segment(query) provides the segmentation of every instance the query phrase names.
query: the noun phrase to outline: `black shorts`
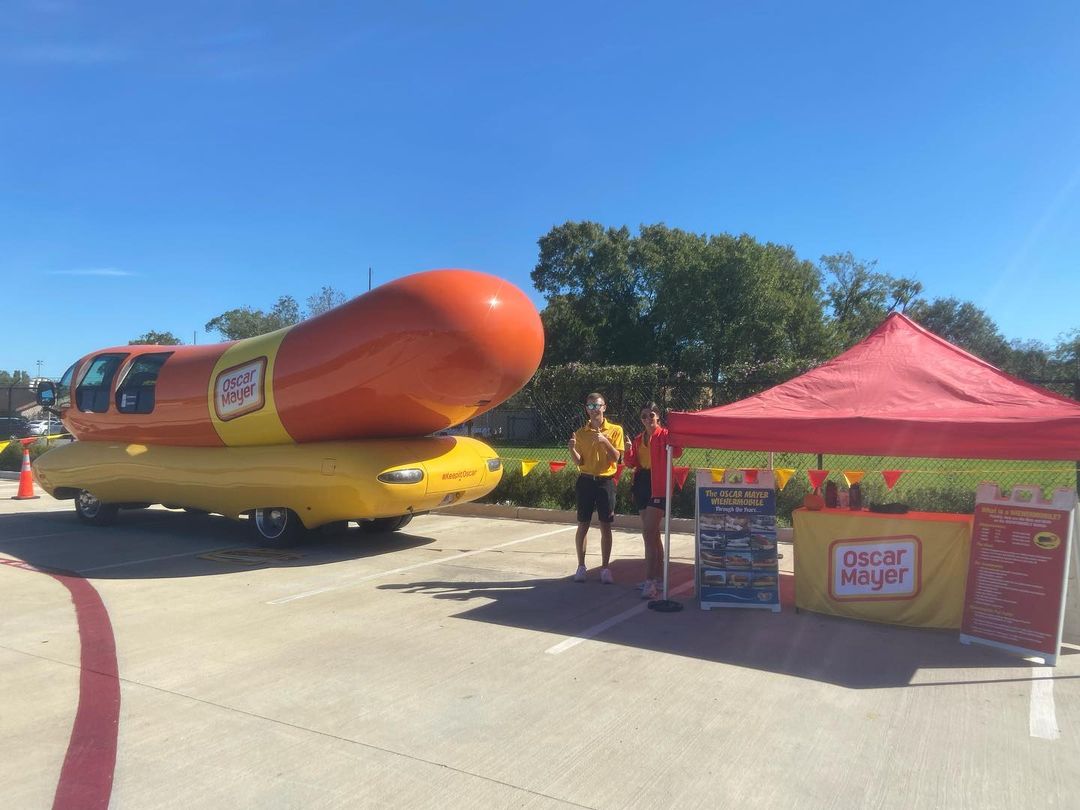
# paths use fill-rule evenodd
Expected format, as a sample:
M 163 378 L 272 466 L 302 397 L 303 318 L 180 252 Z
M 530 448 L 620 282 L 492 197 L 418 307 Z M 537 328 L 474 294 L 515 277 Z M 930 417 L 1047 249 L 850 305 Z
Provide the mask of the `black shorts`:
M 616 491 L 614 476 L 600 477 L 585 474 L 581 474 L 576 483 L 577 517 L 579 523 L 586 523 L 591 522 L 594 509 L 601 523 L 613 523 L 616 497 Z
M 666 497 L 653 497 L 651 493 L 651 471 L 646 469 L 640 469 L 635 471 L 632 488 L 633 500 L 636 508 L 639 512 L 649 507 L 654 507 L 663 510 L 666 505 Z

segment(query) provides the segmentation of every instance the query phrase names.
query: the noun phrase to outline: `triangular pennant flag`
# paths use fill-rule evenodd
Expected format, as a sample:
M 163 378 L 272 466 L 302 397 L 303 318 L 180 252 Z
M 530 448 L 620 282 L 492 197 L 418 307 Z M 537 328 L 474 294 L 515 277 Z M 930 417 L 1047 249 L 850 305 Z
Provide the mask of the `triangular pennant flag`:
M 881 474 L 886 484 L 887 489 L 891 491 L 899 479 L 905 471 L 903 470 L 883 470 Z
M 777 485 L 780 491 L 783 491 L 789 481 L 796 471 L 794 468 L 774 468 L 774 474 Z
M 538 460 L 526 459 L 521 460 L 522 473 L 522 477 L 527 477 L 538 463 Z
M 682 489 L 687 479 L 690 468 L 689 466 L 677 466 L 673 468 L 673 473 L 674 481 L 678 489 Z
M 725 468 L 711 468 L 710 472 L 713 483 L 723 483 L 726 470 Z
M 814 489 L 820 488 L 827 478 L 829 474 L 829 470 L 816 470 L 812 469 L 806 471 L 811 484 Z
M 619 479 L 622 478 L 622 474 L 626 471 L 626 464 L 620 464 L 615 467 L 615 486 L 619 486 Z
M 844 470 L 843 475 L 846 482 L 849 487 L 860 482 L 864 476 L 864 471 Z
M 558 473 L 566 466 L 567 462 L 563 461 L 549 461 L 549 467 L 552 473 Z
M 758 483 L 758 475 L 759 471 L 756 469 L 743 469 L 744 481 L 748 484 L 754 484 Z
M 3 452 L 6 448 L 11 442 L 9 441 L 2 441 L 4 442 L 0 442 L 0 452 Z

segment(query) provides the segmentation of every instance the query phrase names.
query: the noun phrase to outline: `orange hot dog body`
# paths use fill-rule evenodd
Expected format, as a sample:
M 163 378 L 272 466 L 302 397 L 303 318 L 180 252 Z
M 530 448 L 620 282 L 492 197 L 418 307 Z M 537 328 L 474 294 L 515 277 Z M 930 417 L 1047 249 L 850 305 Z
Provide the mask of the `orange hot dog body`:
M 78 439 L 183 446 L 257 445 L 369 438 L 421 436 L 459 424 L 498 405 L 522 387 L 537 369 L 543 350 L 543 329 L 536 309 L 521 290 L 499 277 L 468 270 L 436 270 L 400 278 L 316 317 L 268 335 L 210 346 L 121 346 L 82 357 L 74 374 L 76 384 L 92 359 L 104 353 L 128 353 L 112 382 L 110 407 L 106 413 L 87 413 L 76 408 L 75 397 L 63 413 L 64 423 Z M 172 351 L 156 382 L 154 410 L 150 413 L 128 414 L 116 412 L 116 391 L 133 359 L 142 354 Z M 249 379 L 235 369 L 254 369 L 256 398 L 238 410 L 223 399 L 237 380 Z

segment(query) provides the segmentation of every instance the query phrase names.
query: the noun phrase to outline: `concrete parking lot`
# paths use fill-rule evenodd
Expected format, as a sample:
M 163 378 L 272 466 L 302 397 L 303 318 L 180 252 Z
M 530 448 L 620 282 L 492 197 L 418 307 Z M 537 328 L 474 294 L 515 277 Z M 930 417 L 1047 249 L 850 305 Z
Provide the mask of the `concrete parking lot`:
M 1080 793 L 1080 654 L 1076 604 L 1070 603 L 1066 650 L 1055 670 L 984 647 L 962 647 L 954 633 L 869 624 L 792 611 L 789 575 L 784 612 L 699 610 L 685 589 L 686 610 L 668 615 L 647 610 L 633 586 L 643 575 L 640 538 L 632 532 L 615 532 L 615 585 L 573 584 L 573 527 L 559 524 L 445 515 L 423 516 L 396 535 L 321 537 L 279 557 L 253 555 L 243 527 L 225 520 L 157 509 L 123 513 L 117 525 L 97 530 L 78 525 L 69 501 L 12 501 L 17 482 L 0 480 L 0 808 L 107 807 L 119 808 L 585 807 L 954 808 L 1076 807 Z M 680 587 L 692 578 L 692 538 L 674 536 L 672 582 Z

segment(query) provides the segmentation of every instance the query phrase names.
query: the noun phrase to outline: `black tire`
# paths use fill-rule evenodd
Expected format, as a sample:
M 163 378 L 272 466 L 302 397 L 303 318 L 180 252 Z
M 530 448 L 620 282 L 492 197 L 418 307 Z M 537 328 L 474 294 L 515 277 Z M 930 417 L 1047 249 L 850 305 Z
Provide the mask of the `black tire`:
M 250 521 L 257 543 L 262 546 L 272 548 L 288 547 L 302 538 L 307 531 L 294 511 L 284 507 L 266 507 L 257 509 L 250 515 Z
M 360 523 L 361 529 L 367 533 L 384 533 L 396 531 L 405 527 L 412 520 L 413 514 L 408 514 L 400 516 L 374 519 L 369 521 L 364 521 Z
M 330 523 L 324 524 L 318 528 L 319 533 L 326 537 L 337 537 L 345 535 L 348 531 L 349 521 L 335 521 Z
M 114 523 L 118 515 L 119 507 L 115 504 L 103 503 L 86 490 L 79 490 L 74 499 L 75 509 L 79 520 L 84 523 L 96 526 L 107 526 Z

